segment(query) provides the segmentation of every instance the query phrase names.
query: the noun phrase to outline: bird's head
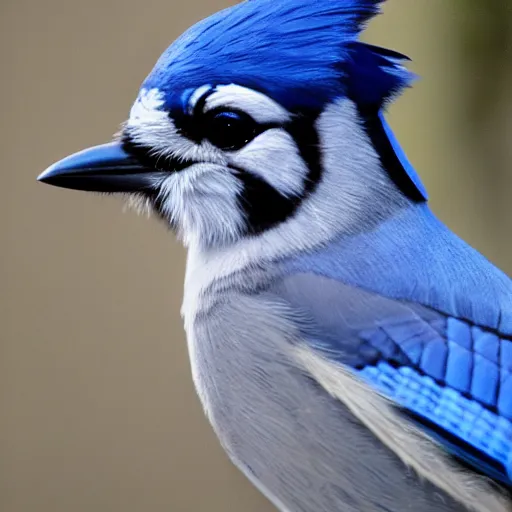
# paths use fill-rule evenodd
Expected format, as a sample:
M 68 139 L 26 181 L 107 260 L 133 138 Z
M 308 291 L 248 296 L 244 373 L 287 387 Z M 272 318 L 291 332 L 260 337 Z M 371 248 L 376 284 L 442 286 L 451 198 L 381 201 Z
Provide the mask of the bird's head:
M 249 0 L 220 12 L 193 26 L 167 49 L 144 82 L 117 141 L 77 153 L 51 166 L 39 179 L 44 182 L 68 188 L 129 195 L 143 201 L 182 236 L 186 244 L 205 250 L 229 245 L 291 227 L 281 235 L 314 239 L 321 233 L 324 238 L 395 207 L 400 202 L 425 200 L 425 192 L 382 117 L 382 106 L 410 82 L 411 76 L 402 65 L 403 55 L 359 42 L 358 37 L 366 22 L 377 13 L 381 0 Z

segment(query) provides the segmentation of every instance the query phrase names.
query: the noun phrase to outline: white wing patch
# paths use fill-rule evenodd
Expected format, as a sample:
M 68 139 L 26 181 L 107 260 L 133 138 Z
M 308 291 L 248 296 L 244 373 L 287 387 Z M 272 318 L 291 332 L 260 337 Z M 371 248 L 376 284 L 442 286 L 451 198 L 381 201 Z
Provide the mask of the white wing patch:
M 473 512 L 510 512 L 510 507 L 507 500 L 491 487 L 485 478 L 472 475 L 453 466 L 440 447 L 423 432 L 400 419 L 390 406 L 385 398 L 378 394 L 343 367 L 322 357 L 306 346 L 295 349 L 295 357 L 304 369 L 332 396 L 344 404 L 378 439 L 395 453 L 403 462 L 420 476 L 445 492 Z

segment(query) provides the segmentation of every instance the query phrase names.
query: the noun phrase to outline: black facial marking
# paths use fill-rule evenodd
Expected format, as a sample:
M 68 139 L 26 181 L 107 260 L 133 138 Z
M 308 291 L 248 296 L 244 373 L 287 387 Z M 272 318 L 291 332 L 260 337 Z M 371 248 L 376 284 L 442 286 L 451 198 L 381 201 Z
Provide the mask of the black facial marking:
M 273 123 L 263 124 L 258 123 L 242 110 L 220 107 L 204 112 L 205 103 L 209 95 L 213 93 L 214 89 L 204 95 L 197 103 L 192 114 L 176 111 L 169 114 L 176 128 L 181 135 L 198 144 L 206 139 L 215 146 L 224 151 L 234 151 L 242 148 L 260 134 L 267 130 L 279 126 Z
M 123 148 L 127 153 L 132 155 L 140 162 L 149 169 L 154 169 L 171 173 L 180 172 L 196 162 L 186 160 L 168 157 L 159 157 L 153 154 L 151 148 L 145 146 L 134 142 L 130 136 L 129 132 L 124 132 L 121 137 L 121 141 Z M 167 222 L 172 222 L 165 214 L 165 198 L 161 193 L 157 184 L 153 189 L 148 189 L 142 193 L 149 198 L 153 206 L 155 213 L 163 220 Z
M 311 111 L 312 112 L 304 112 L 295 115 L 292 122 L 285 127 L 296 143 L 300 153 L 308 168 L 308 173 L 305 185 L 306 194 L 312 193 L 320 181 L 322 173 L 322 167 L 320 145 L 319 138 L 315 126 L 319 113 Z
M 245 212 L 247 223 L 247 234 L 255 235 L 264 231 L 272 227 L 291 216 L 295 210 L 300 200 L 296 197 L 290 198 L 285 197 L 278 191 L 264 180 L 250 173 L 237 169 L 239 173 L 238 178 L 243 182 L 243 191 L 239 199 L 240 205 Z
M 230 109 L 217 109 L 204 113 L 204 109 L 207 99 L 216 89 L 212 88 L 204 94 L 197 102 L 192 113 L 177 109 L 169 111 L 170 118 L 181 135 L 196 143 L 208 138 L 208 130 L 212 131 L 210 120 L 219 114 L 232 114 L 232 118 L 245 123 L 251 128 L 240 140 L 247 143 L 268 130 L 278 128 L 285 129 L 294 140 L 299 152 L 307 167 L 308 171 L 304 179 L 304 192 L 299 196 L 285 196 L 261 178 L 241 169 L 232 168 L 243 185 L 239 200 L 240 207 L 244 211 L 247 221 L 246 235 L 256 235 L 278 225 L 293 216 L 302 203 L 315 189 L 321 179 L 322 171 L 321 153 L 318 135 L 315 126 L 319 114 L 317 110 L 291 112 L 292 120 L 284 125 L 273 123 L 258 123 L 243 112 Z M 134 141 L 128 129 L 122 136 L 121 140 L 124 149 L 147 167 L 169 172 L 179 172 L 196 162 L 167 157 L 155 156 L 151 149 Z M 157 213 L 164 217 L 164 200 L 156 187 L 154 191 L 147 193 L 150 198 Z M 217 145 L 227 152 L 239 149 L 242 144 L 237 140 L 231 145 L 229 140 L 219 139 Z M 215 130 L 223 127 L 221 122 L 221 126 L 214 126 Z M 214 139 L 220 138 L 216 133 Z
M 224 151 L 234 151 L 242 148 L 263 132 L 279 126 L 275 124 L 259 124 L 250 116 L 241 110 L 231 109 L 217 108 L 204 113 L 198 117 L 197 122 L 200 130 L 204 138 L 208 140 L 215 146 Z
M 208 97 L 212 95 L 217 89 L 213 87 L 208 90 L 198 99 L 193 108 L 193 112 L 191 114 L 180 109 L 174 109 L 169 112 L 169 116 L 180 134 L 186 137 L 196 143 L 200 143 L 204 137 L 198 119 L 204 110 Z
M 359 113 L 363 121 L 364 127 L 371 141 L 379 156 L 382 165 L 395 185 L 401 190 L 406 197 L 417 203 L 426 201 L 422 195 L 411 180 L 395 152 L 386 134 L 379 116 L 379 107 L 375 106 L 358 106 Z
M 286 197 L 262 179 L 240 169 L 239 179 L 243 182 L 244 187 L 240 199 L 240 204 L 246 214 L 248 223 L 247 233 L 255 235 L 278 225 L 293 216 L 301 204 L 315 189 L 321 178 L 322 170 L 319 140 L 315 127 L 315 123 L 318 116 L 317 112 L 302 112 L 293 114 L 293 120 L 285 125 L 284 127 L 294 140 L 304 161 L 308 168 L 308 173 L 305 178 L 304 193 L 300 196 Z
M 174 158 L 166 156 L 165 157 L 155 155 L 152 149 L 146 146 L 137 143 L 132 140 L 128 133 L 122 135 L 121 141 L 123 149 L 129 154 L 136 158 L 137 160 L 150 169 L 154 169 L 169 172 L 179 172 L 194 163 L 194 162 L 182 159 Z
M 178 133 L 183 136 L 187 138 L 193 142 L 198 144 L 202 141 L 202 136 L 193 116 L 180 110 L 176 109 L 173 111 L 169 112 L 169 116 L 173 123 Z

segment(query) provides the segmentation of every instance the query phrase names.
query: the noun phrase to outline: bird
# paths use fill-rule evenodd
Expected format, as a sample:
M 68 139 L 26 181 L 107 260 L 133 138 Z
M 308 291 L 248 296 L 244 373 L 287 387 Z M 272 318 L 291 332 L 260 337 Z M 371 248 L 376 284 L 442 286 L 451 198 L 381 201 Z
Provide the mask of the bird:
M 188 248 L 182 310 L 194 384 L 207 417 L 231 460 L 278 510 L 290 512 L 503 512 L 512 510 L 512 285 L 509 277 L 445 226 L 430 209 L 427 191 L 386 120 L 387 107 L 417 78 L 408 69 L 406 55 L 363 42 L 360 37 L 369 22 L 382 11 L 383 0 L 248 0 L 219 11 L 192 26 L 165 50 L 141 85 L 126 122 L 110 142 L 75 153 L 55 163 L 38 177 L 39 181 L 63 188 L 118 195 L 151 210 Z

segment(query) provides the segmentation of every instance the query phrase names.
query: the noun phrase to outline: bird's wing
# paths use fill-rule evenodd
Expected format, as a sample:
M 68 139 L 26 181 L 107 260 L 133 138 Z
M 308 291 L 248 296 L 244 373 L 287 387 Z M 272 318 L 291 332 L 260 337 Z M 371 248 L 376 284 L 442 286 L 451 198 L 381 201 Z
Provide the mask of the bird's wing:
M 287 277 L 275 285 L 274 292 L 291 304 L 303 329 L 303 336 L 314 349 L 319 351 L 330 360 L 343 364 L 391 401 L 454 455 L 478 471 L 506 485 L 512 483 L 512 338 L 504 334 L 414 303 L 390 299 L 328 278 L 312 274 L 296 274 Z

